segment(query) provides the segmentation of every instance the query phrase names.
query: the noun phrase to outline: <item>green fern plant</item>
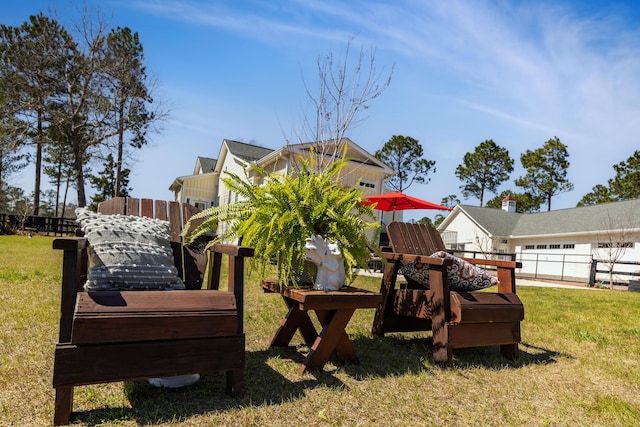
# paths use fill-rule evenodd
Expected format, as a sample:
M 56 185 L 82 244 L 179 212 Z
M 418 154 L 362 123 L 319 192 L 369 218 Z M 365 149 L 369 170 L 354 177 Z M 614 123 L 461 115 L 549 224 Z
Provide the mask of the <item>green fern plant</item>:
M 233 241 L 242 237 L 242 244 L 255 248 L 255 255 L 251 260 L 264 270 L 274 258 L 278 261 L 280 284 L 296 286 L 296 277 L 302 274 L 305 263 L 304 243 L 306 238 L 316 234 L 338 243 L 345 261 L 346 282 L 351 283 L 355 277 L 355 268 L 366 268 L 379 230 L 379 224 L 375 222 L 371 206 L 362 205 L 363 192 L 360 186 L 346 187 L 340 184 L 340 174 L 349 162 L 345 155 L 320 171 L 316 171 L 313 152 L 308 159 L 300 159 L 300 171 L 296 174 L 266 174 L 264 170 L 254 167 L 259 174 L 265 177 L 263 185 L 255 185 L 235 174 L 229 173 L 222 179 L 228 188 L 241 196 L 242 201 L 234 204 L 209 208 L 193 216 L 185 228 L 188 240 L 192 241 L 205 234 L 216 232 L 219 223 L 225 222 L 230 224 L 229 229 L 209 244 L 223 241 Z M 197 219 L 204 219 L 202 223 L 191 230 L 191 222 Z M 370 241 L 365 234 L 368 229 L 376 230 Z

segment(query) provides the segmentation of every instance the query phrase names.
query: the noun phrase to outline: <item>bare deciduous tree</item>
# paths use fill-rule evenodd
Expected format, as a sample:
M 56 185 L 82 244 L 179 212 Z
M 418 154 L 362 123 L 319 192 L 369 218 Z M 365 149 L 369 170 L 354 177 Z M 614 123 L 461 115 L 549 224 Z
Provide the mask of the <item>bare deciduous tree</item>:
M 311 89 L 305 81 L 304 86 L 312 108 L 312 114 L 304 114 L 302 130 L 297 136 L 300 143 L 312 141 L 317 159 L 315 163 L 317 169 L 321 170 L 342 154 L 347 133 L 349 129 L 361 123 L 365 118 L 360 114 L 369 108 L 372 101 L 380 96 L 385 89 L 390 85 L 393 69 L 387 74 L 376 67 L 375 50 L 361 48 L 357 56 L 352 55 L 352 45 L 355 38 L 351 37 L 347 43 L 344 57 L 337 57 L 331 52 L 319 56 L 317 61 L 318 87 Z
M 602 224 L 602 233 L 598 236 L 597 247 L 594 251 L 597 257 L 603 260 L 607 266 L 608 276 L 610 289 L 613 289 L 613 273 L 616 263 L 622 259 L 628 249 L 633 247 L 633 241 L 631 232 L 634 222 L 634 215 L 632 210 L 626 212 L 620 211 L 613 212 L 607 209 L 607 214 Z

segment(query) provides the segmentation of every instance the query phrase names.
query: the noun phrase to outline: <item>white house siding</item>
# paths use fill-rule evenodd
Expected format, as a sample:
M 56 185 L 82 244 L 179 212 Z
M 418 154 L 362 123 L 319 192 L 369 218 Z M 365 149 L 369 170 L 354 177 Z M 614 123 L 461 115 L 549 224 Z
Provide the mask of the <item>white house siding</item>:
M 591 244 L 588 236 L 577 236 L 545 237 L 529 237 L 514 239 L 514 247 L 517 261 L 521 261 L 523 265 L 519 273 L 524 276 L 555 278 L 569 280 L 587 280 L 590 272 L 591 260 L 590 250 Z
M 220 178 L 217 191 L 218 205 L 223 206 L 236 203 L 239 201 L 240 197 L 238 194 L 230 190 L 222 180 L 228 177 L 227 173 L 231 173 L 243 177 L 245 173 L 244 168 L 244 163 L 226 151 L 221 168 Z M 230 224 L 224 223 L 220 223 L 218 229 L 218 234 L 223 234 L 228 228 Z
M 590 276 L 592 259 L 609 260 L 610 255 L 607 249 L 598 249 L 599 240 L 587 234 L 565 236 L 533 237 L 515 239 L 515 251 L 517 255 L 517 260 L 522 262 L 523 266 L 520 272 L 523 276 L 557 278 L 565 280 L 588 281 Z M 618 260 L 640 262 L 640 244 L 636 242 L 631 248 L 625 249 Z M 617 264 L 614 270 L 624 272 L 638 272 L 638 266 L 634 265 Z M 629 277 L 620 275 L 619 281 L 627 281 Z M 599 264 L 597 269 L 606 269 L 606 264 Z M 599 273 L 598 278 L 602 279 L 603 275 Z
M 443 241 L 448 248 L 457 250 L 476 251 L 482 251 L 489 252 L 494 250 L 491 239 L 484 230 L 479 227 L 465 215 L 457 215 L 446 228 L 449 230 L 455 230 L 442 233 Z
M 201 208 L 207 208 L 212 206 L 215 202 L 215 180 L 212 173 L 207 174 L 202 174 L 186 177 L 184 179 L 181 188 L 177 196 L 179 200 Z
M 222 167 L 222 172 L 220 178 L 221 178 L 218 190 L 219 204 L 224 205 L 233 204 L 239 201 L 237 194 L 228 189 L 222 179 L 228 178 L 227 173 L 235 174 L 241 177 L 244 177 L 244 164 L 233 156 L 231 155 L 227 155 L 224 160 Z

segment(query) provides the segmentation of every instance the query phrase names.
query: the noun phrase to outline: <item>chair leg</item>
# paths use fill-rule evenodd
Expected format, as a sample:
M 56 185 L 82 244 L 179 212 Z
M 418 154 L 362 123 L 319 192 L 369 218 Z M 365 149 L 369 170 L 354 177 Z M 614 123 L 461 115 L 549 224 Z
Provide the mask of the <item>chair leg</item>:
M 445 323 L 438 326 L 437 324 L 433 324 L 433 357 L 435 362 L 440 364 L 449 365 L 452 363 L 452 349 L 449 343 L 449 325 Z
M 226 384 L 227 392 L 233 396 L 237 396 L 242 392 L 243 388 L 243 369 L 233 369 L 235 370 L 230 370 L 226 372 Z
M 73 405 L 73 386 L 62 386 L 55 389 L 56 397 L 55 395 L 54 425 L 65 425 L 69 424 Z
M 519 352 L 518 343 L 513 343 L 515 344 L 509 344 L 501 345 L 500 348 L 501 354 L 507 359 L 511 360 L 515 360 L 519 358 Z

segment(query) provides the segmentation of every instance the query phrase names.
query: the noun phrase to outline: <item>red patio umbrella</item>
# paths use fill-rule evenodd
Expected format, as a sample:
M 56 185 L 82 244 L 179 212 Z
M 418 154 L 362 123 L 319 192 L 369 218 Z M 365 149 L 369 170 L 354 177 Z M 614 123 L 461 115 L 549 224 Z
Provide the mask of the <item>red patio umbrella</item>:
M 390 211 L 414 209 L 423 209 L 452 210 L 451 208 L 420 199 L 398 192 L 393 192 L 384 194 L 376 195 L 365 197 L 363 204 L 368 205 L 374 205 L 375 210 Z

